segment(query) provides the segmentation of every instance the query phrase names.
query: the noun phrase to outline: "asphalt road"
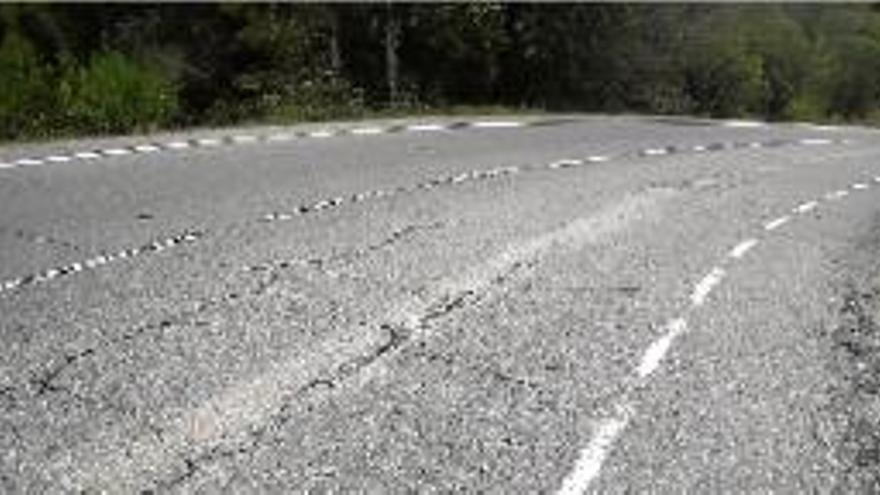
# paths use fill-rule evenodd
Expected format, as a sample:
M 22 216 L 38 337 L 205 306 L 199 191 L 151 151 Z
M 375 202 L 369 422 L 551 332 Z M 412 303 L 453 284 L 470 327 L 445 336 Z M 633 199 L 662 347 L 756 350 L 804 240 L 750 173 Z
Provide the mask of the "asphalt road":
M 869 130 L 631 117 L 565 116 L 356 123 L 286 129 L 256 128 L 0 148 L 0 491 L 7 493 L 134 492 L 228 493 L 307 492 L 683 493 L 829 492 L 839 488 L 849 466 L 839 452 L 847 421 L 827 340 L 840 308 L 842 281 L 851 274 L 880 218 L 880 134 Z

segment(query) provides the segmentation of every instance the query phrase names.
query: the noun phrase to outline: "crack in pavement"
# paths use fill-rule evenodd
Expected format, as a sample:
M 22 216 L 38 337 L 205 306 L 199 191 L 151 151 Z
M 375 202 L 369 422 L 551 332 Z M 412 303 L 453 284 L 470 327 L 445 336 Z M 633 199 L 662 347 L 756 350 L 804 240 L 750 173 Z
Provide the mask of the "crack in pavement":
M 445 222 L 434 222 L 429 224 L 411 224 L 395 230 L 379 241 L 362 248 L 354 248 L 322 258 L 318 257 L 301 260 L 285 260 L 247 266 L 241 271 L 252 272 L 263 272 L 267 274 L 249 291 L 243 297 L 236 292 L 226 293 L 216 297 L 200 299 L 194 302 L 195 309 L 182 311 L 161 317 L 158 321 L 136 325 L 95 345 L 68 352 L 47 365 L 43 371 L 33 373 L 28 382 L 32 390 L 31 397 L 36 398 L 46 395 L 67 390 L 56 383 L 63 374 L 86 359 L 109 351 L 120 344 L 134 341 L 157 330 L 161 332 L 177 327 L 199 326 L 201 317 L 210 310 L 221 304 L 228 305 L 230 300 L 236 300 L 241 302 L 262 296 L 269 288 L 281 279 L 280 272 L 296 266 L 316 267 L 323 273 L 330 276 L 322 267 L 330 263 L 341 262 L 350 263 L 407 240 L 418 234 L 442 228 Z M 8 386 L 9 392 L 20 395 L 19 389 L 14 386 Z

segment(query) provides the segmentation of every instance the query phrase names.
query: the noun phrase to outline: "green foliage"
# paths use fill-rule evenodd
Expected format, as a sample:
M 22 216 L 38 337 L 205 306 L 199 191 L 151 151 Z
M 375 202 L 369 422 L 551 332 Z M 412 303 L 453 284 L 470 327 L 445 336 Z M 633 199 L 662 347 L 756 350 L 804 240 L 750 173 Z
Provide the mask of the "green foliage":
M 115 133 L 155 129 L 168 123 L 177 108 L 176 96 L 173 86 L 159 72 L 134 62 L 117 52 L 108 52 L 95 54 L 84 68 L 67 65 L 58 82 L 61 107 L 64 111 L 65 125 L 80 132 L 95 133 Z
M 50 126 L 56 110 L 50 72 L 40 62 L 34 48 L 26 39 L 14 31 L 8 31 L 4 37 L 0 46 L 0 137 L 8 139 L 23 135 L 38 135 Z
M 132 132 L 172 125 L 225 124 L 255 120 L 292 121 L 355 117 L 377 113 L 422 113 L 456 106 L 700 114 L 721 117 L 747 116 L 767 119 L 876 120 L 880 112 L 880 9 L 869 5 L 535 4 L 485 3 L 467 4 L 16 4 L 0 5 L 0 139 L 11 139 L 52 134 Z

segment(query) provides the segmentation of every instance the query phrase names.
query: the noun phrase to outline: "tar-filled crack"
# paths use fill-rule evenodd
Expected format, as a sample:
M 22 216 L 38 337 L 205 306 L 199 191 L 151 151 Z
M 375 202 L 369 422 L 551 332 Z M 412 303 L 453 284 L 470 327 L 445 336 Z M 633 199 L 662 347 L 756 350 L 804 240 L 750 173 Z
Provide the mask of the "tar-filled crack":
M 511 279 L 517 271 L 537 265 L 536 260 L 514 262 L 501 273 L 491 278 L 488 288 L 477 290 L 469 288 L 441 296 L 438 301 L 430 305 L 416 318 L 405 323 L 395 322 L 381 322 L 378 327 L 386 337 L 377 345 L 365 352 L 336 366 L 331 372 L 315 378 L 285 396 L 279 409 L 264 424 L 251 428 L 245 440 L 229 444 L 218 444 L 197 455 L 184 459 L 182 472 L 166 480 L 156 480 L 153 484 L 155 488 L 144 489 L 143 493 L 161 492 L 181 486 L 193 478 L 205 465 L 251 453 L 261 446 L 274 432 L 278 432 L 294 418 L 294 404 L 299 400 L 319 399 L 326 393 L 341 387 L 345 381 L 357 375 L 368 367 L 400 350 L 431 328 L 432 323 L 449 316 L 455 312 L 477 304 L 486 297 L 491 288 L 496 288 Z
M 13 231 L 14 236 L 28 242 L 62 248 L 66 250 L 79 251 L 81 250 L 79 246 L 69 241 L 60 239 L 56 237 L 44 234 L 39 234 L 27 231 L 23 229 L 17 229 Z
M 286 260 L 247 267 L 249 271 L 264 272 L 264 277 L 257 281 L 255 286 L 244 294 L 232 291 L 221 295 L 196 301 L 193 309 L 179 312 L 164 316 L 156 321 L 134 326 L 105 340 L 98 344 L 69 352 L 48 365 L 45 369 L 34 373 L 29 382 L 32 397 L 41 397 L 52 393 L 69 392 L 68 388 L 58 385 L 59 379 L 69 370 L 84 360 L 116 345 L 133 341 L 145 335 L 158 331 L 165 331 L 173 327 L 204 326 L 200 317 L 213 308 L 221 306 L 228 306 L 231 302 L 242 303 L 253 298 L 257 298 L 265 294 L 270 287 L 281 280 L 281 272 L 294 266 L 324 266 L 332 262 L 350 262 L 394 245 L 420 232 L 439 228 L 443 226 L 442 222 L 421 225 L 413 224 L 397 229 L 381 240 L 362 248 L 355 248 L 323 258 L 313 258 L 303 263 Z M 9 394 L 17 395 L 18 390 L 13 386 L 9 386 Z

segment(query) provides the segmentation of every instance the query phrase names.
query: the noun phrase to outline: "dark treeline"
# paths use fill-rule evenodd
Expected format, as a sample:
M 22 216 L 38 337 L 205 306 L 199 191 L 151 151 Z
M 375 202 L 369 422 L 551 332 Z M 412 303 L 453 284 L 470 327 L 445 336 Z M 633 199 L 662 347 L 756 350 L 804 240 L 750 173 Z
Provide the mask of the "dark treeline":
M 0 5 L 0 139 L 79 133 L 108 133 L 186 125 L 220 124 L 253 120 L 289 121 L 359 116 L 381 112 L 413 112 L 462 106 L 494 106 L 576 111 L 625 111 L 777 119 L 874 120 L 880 114 L 880 11 L 869 5 L 787 5 L 457 4 L 55 4 Z

